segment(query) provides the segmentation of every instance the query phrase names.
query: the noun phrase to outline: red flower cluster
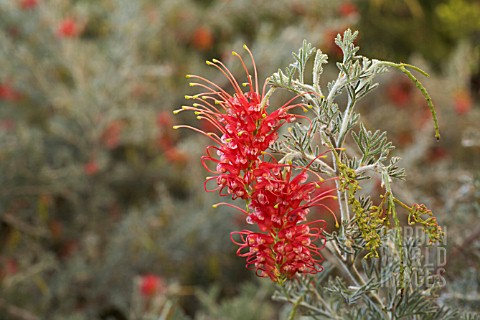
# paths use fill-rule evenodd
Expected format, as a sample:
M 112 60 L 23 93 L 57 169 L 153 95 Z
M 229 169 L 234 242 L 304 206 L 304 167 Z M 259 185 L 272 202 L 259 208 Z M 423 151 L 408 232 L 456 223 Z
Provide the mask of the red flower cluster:
M 206 156 L 202 157 L 202 162 L 207 170 L 218 175 L 207 179 L 205 183 L 213 179 L 217 179 L 218 189 L 222 192 L 225 188 L 234 200 L 238 197 L 244 199 L 249 197 L 247 190 L 252 181 L 254 171 L 252 169 L 258 167 L 261 162 L 260 158 L 264 153 L 276 140 L 278 136 L 277 131 L 285 122 L 295 120 L 294 116 L 286 113 L 287 107 L 283 107 L 270 114 L 265 111 L 266 105 L 262 109 L 260 96 L 255 92 L 249 92 L 240 98 L 236 96 L 228 100 L 229 105 L 226 109 L 227 114 L 220 114 L 214 117 L 201 111 L 196 112 L 203 115 L 223 133 L 219 142 L 220 147 L 208 147 Z M 206 161 L 217 163 L 216 170 L 207 169 Z M 210 153 L 211 148 L 217 150 L 218 159 L 212 157 Z
M 219 191 L 219 195 L 244 199 L 247 203 L 247 211 L 227 203 L 220 203 L 237 209 L 244 213 L 248 224 L 257 224 L 261 232 L 246 230 L 239 232 L 232 232 L 231 238 L 234 243 L 240 246 L 237 255 L 247 258 L 247 268 L 254 267 L 258 276 L 267 277 L 280 283 L 294 276 L 297 272 L 314 273 L 322 270 L 320 263 L 323 259 L 319 251 L 323 245 L 325 239 L 322 233 L 325 224 L 323 220 L 305 223 L 310 206 L 322 206 L 321 200 L 330 197 L 327 192 L 312 196 L 321 183 L 308 181 L 307 168 L 301 168 L 299 175 L 293 176 L 294 166 L 277 163 L 266 151 L 278 138 L 278 131 L 282 125 L 295 120 L 296 116 L 288 113 L 290 109 L 298 107 L 305 109 L 303 104 L 292 104 L 295 98 L 271 113 L 267 112 L 268 98 L 265 94 L 266 83 L 259 95 L 257 73 L 251 52 L 245 47 L 251 57 L 255 72 L 253 80 L 242 58 L 234 52 L 242 64 L 247 76 L 248 92 L 243 92 L 239 84 L 225 65 L 221 61 L 206 62 L 222 72 L 235 90 L 235 94 L 231 95 L 214 83 L 199 76 L 190 75 L 186 77 L 201 80 L 189 85 L 204 88 L 205 92 L 185 98 L 195 100 L 192 106 L 184 106 L 174 114 L 184 110 L 193 110 L 199 119 L 207 121 L 221 133 L 207 133 L 191 126 L 175 126 L 175 128 L 186 127 L 206 135 L 218 145 L 206 147 L 206 155 L 202 157 L 202 163 L 206 169 L 215 175 L 205 179 L 205 191 Z M 210 190 L 206 187 L 209 182 L 215 182 L 217 186 Z M 311 223 L 316 223 L 319 227 L 309 228 Z M 321 247 L 313 243 L 317 240 L 321 240 Z M 209 168 L 208 163 L 214 163 L 215 169 Z M 240 236 L 240 241 L 235 240 L 233 236 Z
M 207 178 L 205 185 L 211 180 L 217 180 L 218 188 L 209 191 L 220 190 L 220 195 L 226 189 L 233 199 L 238 198 L 247 199 L 249 196 L 247 188 L 251 184 L 253 171 L 261 161 L 260 158 L 268 148 L 279 137 L 277 132 L 284 123 L 294 121 L 296 116 L 286 113 L 289 109 L 301 106 L 301 104 L 285 105 L 270 114 L 266 111 L 268 105 L 264 98 L 264 94 L 260 95 L 258 91 L 257 75 L 255 71 L 255 89 L 252 79 L 241 57 L 234 53 L 240 59 L 247 73 L 249 92 L 244 93 L 236 80 L 230 72 L 220 61 L 216 60 L 206 63 L 216 67 L 228 78 L 235 91 L 233 97 L 215 84 L 204 78 L 192 75 L 186 77 L 195 78 L 205 82 L 208 86 L 203 83 L 191 83 L 191 86 L 199 86 L 208 90 L 207 92 L 186 98 L 200 101 L 192 106 L 185 106 L 180 110 L 174 111 L 177 113 L 183 110 L 193 110 L 199 120 L 205 120 L 220 131 L 221 137 L 214 133 L 206 133 L 201 130 L 187 126 L 175 126 L 179 127 L 187 127 L 200 132 L 212 138 L 219 146 L 207 146 L 207 155 L 202 158 L 202 162 L 206 169 L 217 176 Z M 212 170 L 208 168 L 206 161 L 216 162 L 216 169 Z M 217 151 L 218 159 L 211 155 L 212 149 Z

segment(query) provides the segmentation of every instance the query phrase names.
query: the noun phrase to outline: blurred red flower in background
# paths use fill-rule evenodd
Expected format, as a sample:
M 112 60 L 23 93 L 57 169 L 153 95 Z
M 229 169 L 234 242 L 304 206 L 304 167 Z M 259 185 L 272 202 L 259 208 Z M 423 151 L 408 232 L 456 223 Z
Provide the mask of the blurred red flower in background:
M 0 100 L 9 101 L 15 101 L 19 100 L 21 96 L 19 92 L 14 89 L 9 83 L 3 82 L 5 83 L 0 83 Z
M 166 127 L 170 128 L 172 127 L 174 122 L 171 113 L 166 111 L 161 111 L 163 112 L 158 113 L 157 118 L 157 126 L 160 127 Z
M 139 287 L 140 293 L 145 297 L 151 297 L 158 293 L 163 292 L 165 289 L 165 284 L 162 278 L 156 275 L 152 274 L 147 274 L 142 276 L 141 277 Z
M 16 274 L 19 270 L 19 266 L 17 260 L 13 258 L 8 258 L 0 257 L 0 280 L 6 277 L 12 276 L 12 275 Z
M 38 0 L 20 0 L 19 3 L 20 8 L 25 10 L 27 9 L 31 9 L 37 6 L 38 4 Z
M 171 113 L 164 111 L 157 114 L 157 125 L 160 130 L 159 134 L 157 138 L 157 144 L 164 153 L 165 159 L 171 163 L 181 165 L 185 165 L 188 161 L 187 155 L 176 147 L 176 136 L 174 131 L 172 127 L 174 123 Z
M 213 34 L 209 28 L 203 26 L 199 26 L 194 32 L 192 36 L 192 45 L 197 49 L 201 51 L 206 51 L 210 49 L 212 47 L 214 40 Z
M 103 132 L 101 136 L 101 140 L 105 146 L 109 149 L 113 149 L 117 147 L 119 145 L 120 141 L 121 132 L 122 132 L 124 124 L 121 120 L 115 120 L 109 123 L 109 124 Z
M 472 106 L 472 99 L 470 95 L 467 91 L 463 90 L 459 91 L 454 94 L 454 108 L 456 113 L 460 115 L 462 115 L 467 113 L 471 110 Z
M 387 90 L 387 94 L 389 99 L 396 107 L 401 108 L 406 107 L 412 99 L 413 93 L 413 85 L 408 79 L 400 78 L 395 77 L 392 81 L 388 86 Z
M 174 147 L 171 147 L 165 151 L 165 156 L 167 160 L 171 163 L 173 163 L 177 164 L 181 166 L 186 164 L 188 162 L 188 158 L 187 155 L 183 152 Z
M 78 36 L 80 33 L 80 29 L 78 23 L 74 19 L 70 18 L 65 18 L 65 19 L 61 21 L 57 29 L 57 35 L 63 38 L 72 38 Z
M 0 131 L 12 131 L 15 129 L 16 125 L 16 124 L 15 120 L 11 119 L 1 119 L 0 122 Z
M 93 159 L 84 165 L 84 172 L 88 175 L 92 175 L 96 174 L 99 170 L 99 167 L 96 161 Z
M 358 14 L 358 9 L 356 5 L 350 2 L 346 2 L 342 4 L 341 4 L 339 8 L 339 12 L 342 17 L 348 17 L 353 15 Z

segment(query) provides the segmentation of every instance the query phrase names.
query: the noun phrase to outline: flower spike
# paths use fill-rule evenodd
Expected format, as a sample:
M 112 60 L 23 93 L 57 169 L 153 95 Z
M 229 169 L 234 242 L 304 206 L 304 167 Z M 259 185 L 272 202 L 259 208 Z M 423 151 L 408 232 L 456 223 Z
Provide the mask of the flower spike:
M 311 207 L 320 206 L 333 213 L 322 201 L 332 197 L 329 190 L 319 194 L 315 193 L 324 179 L 310 169 L 311 164 L 323 155 L 318 156 L 305 167 L 300 167 L 289 164 L 278 163 L 267 150 L 278 138 L 278 132 L 283 125 L 293 121 L 297 118 L 308 118 L 288 113 L 295 107 L 307 111 L 306 104 L 294 102 L 303 95 L 297 95 L 272 112 L 267 111 L 269 98 L 273 91 L 269 91 L 265 94 L 267 81 L 259 93 L 258 76 L 252 53 L 245 44 L 244 47 L 251 59 L 254 71 L 253 79 L 242 57 L 236 52 L 231 53 L 239 59 L 248 80 L 243 83 L 238 81 L 226 66 L 219 60 L 206 61 L 207 65 L 213 66 L 225 76 L 233 90 L 233 94 L 209 80 L 195 75 L 186 75 L 187 78 L 200 80 L 189 85 L 206 91 L 186 98 L 196 100 L 193 104 L 174 111 L 175 114 L 186 110 L 193 111 L 198 119 L 207 121 L 218 133 L 212 133 L 186 125 L 177 126 L 174 128 L 188 128 L 208 136 L 215 144 L 206 147 L 206 154 L 201 157 L 201 163 L 211 175 L 204 180 L 204 189 L 208 192 L 218 192 L 220 196 L 229 196 L 234 200 L 240 198 L 247 202 L 246 210 L 227 202 L 216 203 L 213 207 L 226 206 L 234 209 L 245 215 L 247 224 L 256 224 L 261 232 L 246 230 L 231 233 L 231 241 L 239 246 L 237 255 L 246 259 L 246 268 L 254 270 L 259 277 L 268 277 L 273 281 L 280 283 L 292 278 L 298 273 L 316 273 L 321 271 L 323 258 L 319 251 L 324 247 L 325 238 L 322 233 L 325 226 L 325 221 L 306 222 Z M 310 172 L 315 176 L 316 181 L 309 181 Z M 242 91 L 242 87 L 249 87 L 246 91 Z

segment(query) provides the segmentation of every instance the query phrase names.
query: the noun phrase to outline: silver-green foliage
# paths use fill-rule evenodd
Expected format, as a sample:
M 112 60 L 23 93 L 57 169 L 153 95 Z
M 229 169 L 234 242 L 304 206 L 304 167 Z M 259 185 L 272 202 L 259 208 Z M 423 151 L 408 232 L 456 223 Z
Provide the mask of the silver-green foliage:
M 442 307 L 437 303 L 435 295 L 442 285 L 442 277 L 437 273 L 422 268 L 421 244 L 412 239 L 404 238 L 401 226 L 406 217 L 400 215 L 400 208 L 408 210 L 409 217 L 414 215 L 432 241 L 442 240 L 443 232 L 434 218 L 422 218 L 433 215 L 424 205 L 406 205 L 395 196 L 393 183 L 395 179 L 405 179 L 405 170 L 398 166 L 399 158 L 391 155 L 394 146 L 387 138 L 387 133 L 379 130 L 369 130 L 356 111 L 356 103 L 379 85 L 375 81 L 378 76 L 392 68 L 400 71 L 413 81 L 425 98 L 433 116 L 437 138 L 439 138 L 436 116 L 432 101 L 427 91 L 410 70 L 426 75 L 422 70 L 407 64 L 400 64 L 364 57 L 358 54 L 359 48 L 354 42 L 359 33 L 348 30 L 342 36 L 338 35 L 335 42 L 343 52 L 343 60 L 337 63 L 338 77 L 328 83 L 325 92 L 321 85 L 321 76 L 328 59 L 326 55 L 305 40 L 298 53 L 293 54 L 294 62 L 283 70 L 279 70 L 268 79 L 271 86 L 269 95 L 280 88 L 293 92 L 313 111 L 313 116 L 306 125 L 296 124 L 290 128 L 284 138 L 272 146 L 272 151 L 282 156 L 281 162 L 292 162 L 302 166 L 310 165 L 310 169 L 334 179 L 336 184 L 341 222 L 338 230 L 333 230 L 327 236 L 328 242 L 324 250 L 327 261 L 325 271 L 315 276 L 302 276 L 277 290 L 274 299 L 292 303 L 291 320 L 299 313 L 314 319 L 460 319 L 460 314 Z M 371 200 L 377 195 L 360 191 L 365 180 L 378 177 L 385 192 L 375 201 Z M 312 76 L 307 76 L 307 67 L 313 64 Z M 420 284 L 414 281 L 424 279 Z

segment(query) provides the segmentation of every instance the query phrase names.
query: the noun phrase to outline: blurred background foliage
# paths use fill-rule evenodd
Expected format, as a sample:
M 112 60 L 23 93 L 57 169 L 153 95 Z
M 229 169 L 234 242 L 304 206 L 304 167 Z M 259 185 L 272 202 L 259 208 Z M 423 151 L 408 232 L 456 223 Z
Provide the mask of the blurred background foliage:
M 273 286 L 267 281 L 260 281 L 244 269 L 243 260 L 236 257 L 228 233 L 243 226 L 242 218 L 230 210 L 210 207 L 218 198 L 203 191 L 204 170 L 198 161 L 207 140 L 189 133 L 170 129 L 174 123 L 195 123 L 190 114 L 173 118 L 171 111 L 185 104 L 184 95 L 190 93 L 184 74 L 202 74 L 225 86 L 226 80 L 205 65 L 205 59 L 220 58 L 238 75 L 241 71 L 239 64 L 232 64 L 231 49 L 239 52 L 244 42 L 253 50 L 262 78 L 285 66 L 305 38 L 327 53 L 331 62 L 339 59 L 340 50 L 333 45 L 333 38 L 347 27 L 359 30 L 361 53 L 373 58 L 414 63 L 429 71 L 432 77 L 423 81 L 437 105 L 443 140 L 435 142 L 427 108 L 419 92 L 400 75 L 385 75 L 377 93 L 363 102 L 362 110 L 372 127 L 387 130 L 410 175 L 402 196 L 415 202 L 424 202 L 438 214 L 440 224 L 447 227 L 447 288 L 440 298 L 442 303 L 479 311 L 480 228 L 476 222 L 480 216 L 480 105 L 480 0 L 378 0 L 350 1 L 306 0 L 259 1 L 255 0 L 136 0 L 0 0 L 0 319 L 271 319 L 284 317 L 283 307 L 270 301 Z M 332 63 L 325 72 L 336 74 Z

